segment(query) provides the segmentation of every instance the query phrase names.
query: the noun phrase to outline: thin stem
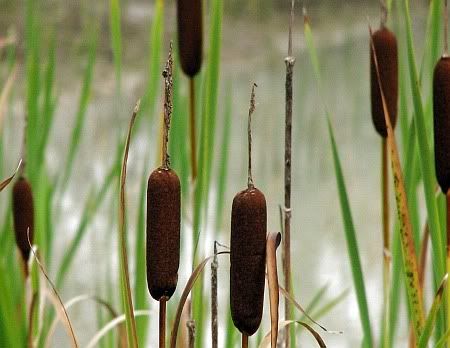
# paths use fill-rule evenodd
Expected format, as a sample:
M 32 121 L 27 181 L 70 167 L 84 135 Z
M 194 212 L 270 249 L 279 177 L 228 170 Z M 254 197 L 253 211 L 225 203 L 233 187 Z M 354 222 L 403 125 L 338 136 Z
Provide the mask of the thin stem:
M 292 150 L 292 123 L 293 101 L 293 74 L 295 59 L 292 55 L 292 34 L 294 18 L 294 1 L 291 1 L 291 7 L 289 27 L 289 44 L 288 55 L 285 59 L 286 70 L 285 87 L 285 148 L 284 189 L 285 193 L 284 206 L 284 227 L 283 260 L 284 285 L 287 292 L 292 296 L 291 283 L 291 233 L 291 172 Z M 285 320 L 291 319 L 291 305 L 289 301 L 285 301 Z M 286 326 L 285 333 L 285 347 L 290 347 L 290 330 Z
M 196 132 L 195 109 L 195 82 L 194 77 L 189 78 L 190 96 L 190 125 L 189 123 L 190 131 L 190 137 L 191 159 L 191 167 L 192 179 L 195 180 L 197 176 L 197 165 L 196 142 Z
M 166 324 L 166 311 L 167 297 L 163 296 L 160 300 L 159 321 L 159 348 L 165 348 L 165 344 Z
M 448 56 L 448 4 L 448 0 L 444 0 L 444 56 Z
M 385 27 L 385 26 L 387 22 L 388 13 L 388 9 L 386 4 L 386 0 L 380 0 L 380 7 L 381 11 L 380 18 L 380 24 L 381 28 Z
M 389 253 L 390 249 L 389 236 L 389 192 L 388 169 L 388 150 L 386 138 L 382 138 L 382 163 L 381 167 L 382 175 L 381 183 L 382 189 L 382 222 L 383 244 L 383 288 L 384 318 L 383 322 L 384 328 L 384 339 L 386 344 L 388 341 L 388 331 L 389 295 L 390 283 L 389 285 L 390 277 L 390 258 Z
M 218 305 L 217 300 L 218 278 L 217 273 L 218 269 L 217 246 L 217 242 L 214 242 L 214 257 L 213 261 L 211 265 L 211 320 L 212 342 L 212 348 L 218 348 Z
M 243 333 L 242 334 L 242 348 L 248 348 L 248 335 L 247 335 Z
M 168 136 L 173 108 L 172 92 L 173 90 L 173 74 L 172 76 L 173 68 L 172 45 L 172 41 L 170 44 L 169 53 L 165 68 L 162 74 L 164 78 L 164 83 L 165 87 L 164 92 L 164 121 L 163 144 L 163 156 L 162 167 L 166 169 L 170 168 L 170 159 L 168 153 Z
M 255 109 L 255 87 L 257 87 L 256 83 L 253 83 L 251 94 L 250 104 L 248 116 L 248 130 L 247 128 L 248 134 L 248 188 L 250 189 L 254 188 L 254 186 L 252 174 L 252 168 L 251 164 L 252 162 L 251 153 L 252 145 L 251 124 L 251 117 Z

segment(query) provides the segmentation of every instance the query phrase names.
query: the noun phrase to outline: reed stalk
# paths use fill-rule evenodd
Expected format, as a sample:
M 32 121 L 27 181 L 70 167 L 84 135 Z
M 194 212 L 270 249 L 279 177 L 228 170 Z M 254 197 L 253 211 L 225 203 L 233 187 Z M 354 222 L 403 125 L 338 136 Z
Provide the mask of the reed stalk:
M 292 56 L 292 35 L 294 16 L 294 0 L 292 0 L 289 25 L 288 54 L 284 60 L 286 67 L 285 94 L 285 150 L 284 189 L 285 193 L 284 204 L 284 228 L 283 261 L 284 284 L 287 292 L 291 295 L 291 247 L 290 243 L 291 225 L 291 174 L 292 140 L 292 119 L 293 97 L 293 72 L 296 58 Z M 291 306 L 289 301 L 285 301 L 285 319 L 289 320 L 291 316 Z M 290 347 L 290 342 L 289 327 L 285 328 L 285 347 Z M 293 336 L 295 335 L 295 331 L 293 331 Z

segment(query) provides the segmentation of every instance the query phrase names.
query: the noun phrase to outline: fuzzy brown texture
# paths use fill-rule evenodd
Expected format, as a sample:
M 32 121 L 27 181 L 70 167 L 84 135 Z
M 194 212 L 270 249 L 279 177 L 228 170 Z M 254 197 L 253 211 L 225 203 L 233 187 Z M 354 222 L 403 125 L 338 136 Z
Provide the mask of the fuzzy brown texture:
M 397 117 L 398 85 L 398 60 L 397 41 L 395 35 L 384 27 L 372 34 L 373 45 L 375 49 L 378 65 L 381 83 L 389 114 L 392 125 L 395 128 Z M 371 85 L 371 94 L 372 120 L 376 130 L 382 137 L 387 138 L 387 131 L 381 95 L 375 63 L 372 44 L 370 46 L 370 63 Z
M 28 240 L 28 228 L 29 230 L 29 238 L 32 244 L 33 243 L 34 229 L 34 209 L 33 196 L 31 186 L 27 180 L 23 177 L 20 177 L 14 185 L 12 193 L 13 207 L 13 213 L 14 227 L 16 243 L 21 253 L 23 260 L 27 263 L 29 259 L 31 249 Z
M 200 70 L 202 62 L 202 4 L 201 0 L 177 0 L 178 35 L 179 53 L 182 68 L 185 74 L 191 77 L 195 76 Z
M 450 57 L 444 57 L 439 60 L 434 70 L 433 91 L 434 125 L 435 164 L 437 180 L 444 194 L 446 194 L 450 186 Z
M 230 295 L 231 313 L 234 324 L 242 333 L 251 336 L 256 332 L 262 319 L 264 295 L 265 275 L 265 257 L 267 222 L 267 209 L 264 194 L 255 188 L 250 188 L 237 194 L 233 201 L 231 223 L 230 278 Z
M 154 299 L 159 301 L 163 297 L 171 298 L 177 286 L 180 252 L 180 182 L 176 173 L 172 169 L 157 168 L 150 176 L 148 181 L 147 198 L 147 278 L 149 292 Z

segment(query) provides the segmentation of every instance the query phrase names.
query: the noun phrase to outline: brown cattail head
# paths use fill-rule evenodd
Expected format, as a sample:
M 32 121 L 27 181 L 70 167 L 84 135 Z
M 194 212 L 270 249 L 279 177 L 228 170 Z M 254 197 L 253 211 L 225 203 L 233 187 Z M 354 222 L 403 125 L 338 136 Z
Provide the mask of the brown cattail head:
M 398 83 L 398 64 L 397 41 L 395 35 L 384 26 L 372 34 L 373 46 L 370 43 L 370 62 L 371 84 L 371 95 L 372 117 L 373 123 L 377 132 L 383 137 L 387 137 L 387 131 L 382 100 L 375 63 L 373 48 L 375 49 L 381 83 L 391 122 L 393 128 L 395 128 L 397 117 Z
M 435 164 L 437 180 L 444 194 L 446 194 L 450 187 L 450 57 L 442 57 L 437 64 L 434 71 L 433 90 L 434 125 Z
M 27 263 L 29 258 L 31 249 L 28 239 L 28 229 L 29 231 L 29 238 L 32 244 L 33 242 L 34 228 L 34 211 L 33 196 L 31 186 L 27 180 L 22 175 L 14 185 L 12 193 L 13 207 L 13 213 L 14 227 L 16 243 L 20 251 L 25 264 Z
M 231 222 L 230 279 L 230 293 L 231 313 L 234 324 L 242 333 L 250 336 L 256 332 L 261 322 L 263 309 L 265 278 L 265 271 L 267 216 L 266 200 L 263 193 L 254 187 L 250 187 L 236 195 L 233 201 Z
M 191 77 L 195 76 L 200 70 L 202 61 L 202 4 L 201 0 L 178 0 L 177 3 L 178 31 L 178 38 L 180 59 L 182 68 L 185 74 Z
M 159 300 L 163 297 L 171 298 L 177 286 L 180 252 L 180 182 L 176 173 L 171 169 L 160 167 L 151 173 L 148 181 L 147 198 L 147 276 L 148 289 L 151 295 L 155 300 Z

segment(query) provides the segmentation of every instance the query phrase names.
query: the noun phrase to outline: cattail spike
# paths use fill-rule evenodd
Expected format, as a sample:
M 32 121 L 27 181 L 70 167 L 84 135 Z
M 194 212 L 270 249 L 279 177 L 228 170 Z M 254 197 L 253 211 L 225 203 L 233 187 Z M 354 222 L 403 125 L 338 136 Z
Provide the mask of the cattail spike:
M 372 34 L 373 45 L 370 45 L 370 61 L 371 83 L 371 101 L 372 119 L 376 130 L 382 138 L 387 138 L 387 131 L 382 99 L 380 89 L 374 58 L 374 54 L 373 50 L 375 48 L 378 65 L 381 85 L 387 105 L 391 122 L 393 128 L 395 128 L 397 117 L 398 83 L 398 65 L 397 42 L 395 35 L 385 27 L 383 27 Z
M 15 237 L 17 246 L 21 253 L 22 258 L 26 268 L 29 258 L 31 249 L 28 240 L 28 233 L 29 235 L 29 240 L 33 243 L 34 229 L 34 207 L 32 189 L 30 183 L 22 175 L 14 185 L 12 194 L 13 206 L 13 214 Z
M 450 100 L 450 57 L 442 57 L 437 64 L 434 71 L 433 88 L 434 129 L 435 163 L 437 180 L 444 194 L 446 194 L 450 187 Z
M 194 77 L 200 70 L 202 62 L 202 0 L 177 0 L 178 35 L 179 52 L 182 70 L 190 77 Z

